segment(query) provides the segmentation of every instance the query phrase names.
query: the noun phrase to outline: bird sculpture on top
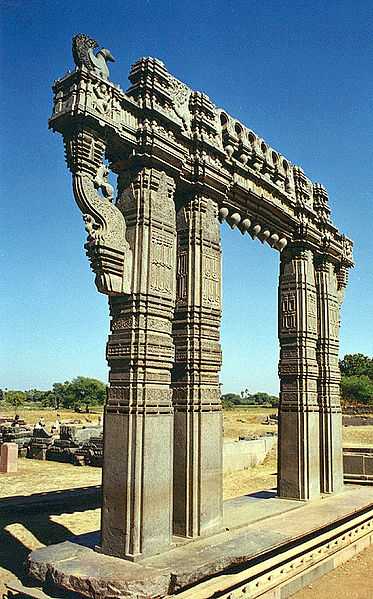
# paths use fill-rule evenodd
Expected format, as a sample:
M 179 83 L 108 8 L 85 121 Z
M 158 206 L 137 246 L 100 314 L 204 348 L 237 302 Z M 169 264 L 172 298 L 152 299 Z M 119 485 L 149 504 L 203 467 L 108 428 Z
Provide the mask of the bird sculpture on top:
M 77 67 L 85 67 L 105 80 L 109 79 L 108 61 L 115 62 L 114 58 L 109 50 L 105 48 L 100 49 L 98 52 L 94 53 L 94 49 L 98 48 L 99 46 L 95 40 L 84 34 L 78 34 L 73 37 L 72 44 L 72 50 L 74 61 Z

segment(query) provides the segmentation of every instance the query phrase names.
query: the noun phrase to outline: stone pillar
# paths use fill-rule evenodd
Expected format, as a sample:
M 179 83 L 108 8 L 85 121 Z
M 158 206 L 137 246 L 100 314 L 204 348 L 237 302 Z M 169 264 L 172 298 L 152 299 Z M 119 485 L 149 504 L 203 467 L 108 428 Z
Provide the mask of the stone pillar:
M 278 470 L 278 493 L 280 497 L 307 500 L 320 494 L 319 432 L 319 412 L 317 398 L 317 387 L 318 367 L 316 359 L 317 327 L 317 304 L 314 269 L 312 252 L 301 245 L 293 245 L 285 249 L 281 256 L 279 291 L 279 326 L 280 356 L 279 371 L 281 383 L 280 390 Z
M 124 215 L 127 226 L 127 236 L 133 255 L 132 293 L 110 297 L 111 331 L 107 347 L 107 358 L 110 368 L 108 397 L 105 411 L 102 527 L 102 549 L 104 553 L 134 560 L 158 553 L 170 547 L 172 528 L 173 411 L 170 384 L 174 353 L 171 331 L 175 303 L 176 269 L 176 223 L 173 197 L 174 182 L 163 172 L 145 167 L 129 186 L 124 175 L 119 178 L 120 191 L 117 205 Z
M 221 304 L 221 263 L 220 230 L 215 202 L 201 195 L 197 195 L 178 210 L 177 221 L 177 293 L 173 335 L 175 347 L 175 365 L 172 376 L 174 415 L 174 533 L 186 537 L 206 535 L 220 529 L 222 522 L 222 411 L 220 399 L 219 374 L 221 365 L 220 332 Z
M 1 445 L 0 460 L 0 473 L 16 473 L 18 465 L 18 445 L 15 443 L 4 443 Z
M 315 259 L 316 273 L 316 282 L 318 309 L 319 334 L 317 348 L 317 357 L 319 368 L 318 391 L 318 398 L 320 413 L 320 477 L 321 491 L 325 493 L 339 492 L 343 487 L 342 429 L 342 418 L 340 400 L 340 372 L 338 363 L 339 341 L 339 303 L 337 277 L 334 266 L 325 256 L 320 256 Z

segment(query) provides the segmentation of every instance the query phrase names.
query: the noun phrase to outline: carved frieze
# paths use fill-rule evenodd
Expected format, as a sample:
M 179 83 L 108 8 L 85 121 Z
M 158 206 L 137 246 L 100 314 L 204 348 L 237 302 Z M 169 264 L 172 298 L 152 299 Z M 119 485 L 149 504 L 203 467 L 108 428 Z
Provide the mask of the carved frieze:
M 160 221 L 160 222 L 174 226 L 175 218 L 175 208 L 173 199 L 173 195 L 175 187 L 173 180 L 163 171 L 158 174 L 153 171 L 151 175 L 150 188 L 152 190 L 151 195 L 151 204 L 152 218 Z
M 127 330 L 132 328 L 134 319 L 131 316 L 127 316 L 129 317 L 113 319 L 112 323 L 111 328 L 114 331 Z
M 202 300 L 204 304 L 209 305 L 218 309 L 220 308 L 220 275 L 221 277 L 220 268 L 220 256 L 215 253 L 209 253 L 205 252 L 202 257 Z
M 161 294 L 171 295 L 173 293 L 174 283 L 173 258 L 174 252 L 174 238 L 164 233 L 154 232 L 151 237 L 151 255 L 150 286 L 149 284 L 150 291 L 154 291 Z
M 309 330 L 313 333 L 317 333 L 317 308 L 316 293 L 310 292 L 307 295 L 307 325 Z
M 176 115 L 181 121 L 185 130 L 189 131 L 190 127 L 190 123 L 191 117 L 189 110 L 189 99 L 191 94 L 191 90 L 184 84 L 172 76 L 170 74 L 168 78 L 169 86 L 169 91 L 171 96 L 172 102 L 172 109 Z
M 179 251 L 177 261 L 177 288 L 176 299 L 177 303 L 186 302 L 188 290 L 187 286 L 188 282 L 187 275 L 188 277 L 188 255 L 186 251 Z
M 327 191 L 321 184 L 311 182 L 301 167 L 295 166 L 254 132 L 225 111 L 215 106 L 206 94 L 193 90 L 169 73 L 162 62 L 154 58 L 142 58 L 133 65 L 130 75 L 131 86 L 126 94 L 102 75 L 102 69 L 96 68 L 94 54 L 87 65 L 83 62 L 77 71 L 56 81 L 54 85 L 55 97 L 53 115 L 49 125 L 67 135 L 73 121 L 77 123 L 89 117 L 91 126 L 98 132 L 108 126 L 104 136 L 107 142 L 107 153 L 120 161 L 123 155 L 162 161 L 166 172 L 169 168 L 182 175 L 184 183 L 191 188 L 203 182 L 219 202 L 228 199 L 236 211 L 244 206 L 257 210 L 259 197 L 261 209 L 282 215 L 284 239 L 303 239 L 327 252 L 337 265 L 348 267 L 353 265 L 352 242 L 341 235 L 331 222 Z M 92 222 L 88 219 L 87 225 L 91 228 Z
M 281 297 L 281 313 L 280 311 L 281 318 L 281 329 L 284 331 L 289 331 L 296 328 L 296 297 L 295 293 L 283 293 Z

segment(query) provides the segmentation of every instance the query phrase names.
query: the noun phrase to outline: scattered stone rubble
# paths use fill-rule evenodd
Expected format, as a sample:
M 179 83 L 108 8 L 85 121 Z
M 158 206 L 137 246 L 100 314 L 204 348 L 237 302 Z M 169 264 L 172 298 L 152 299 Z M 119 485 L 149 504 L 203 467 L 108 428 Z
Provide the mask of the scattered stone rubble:
M 80 420 L 72 423 L 61 423 L 57 420 L 48 432 L 43 417 L 33 428 L 17 416 L 13 418 L 0 418 L 0 446 L 5 443 L 17 443 L 19 457 L 27 457 L 32 459 L 57 461 L 79 465 L 88 465 L 101 466 L 103 458 L 103 440 L 102 436 L 103 428 L 101 423 L 95 424 L 82 424 Z
M 18 416 L 14 418 L 0 418 L 0 446 L 4 443 L 16 443 L 18 446 L 18 455 L 21 457 L 26 457 L 28 445 L 33 434 L 32 429 L 26 425 L 26 422 Z

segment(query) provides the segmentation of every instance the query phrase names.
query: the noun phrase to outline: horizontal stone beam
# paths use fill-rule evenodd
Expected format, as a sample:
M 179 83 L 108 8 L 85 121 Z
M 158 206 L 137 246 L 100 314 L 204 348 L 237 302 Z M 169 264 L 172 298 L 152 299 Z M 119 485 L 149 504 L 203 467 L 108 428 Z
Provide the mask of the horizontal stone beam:
M 352 241 L 341 234 L 331 221 L 328 194 L 323 186 L 310 180 L 302 169 L 272 147 L 252 130 L 213 103 L 206 94 L 193 90 L 170 74 L 162 62 L 154 58 L 142 58 L 132 66 L 129 76 L 131 84 L 126 93 L 117 85 L 82 66 L 54 83 L 54 108 L 49 123 L 50 127 L 68 137 L 80 130 L 83 122 L 85 127 L 91 127 L 105 143 L 107 157 L 114 172 L 128 171 L 129 176 L 148 164 L 174 177 L 178 189 L 189 196 L 199 190 L 216 201 L 220 208 L 227 208 L 230 213 L 238 212 L 241 220 L 248 219 L 261 227 L 262 231 L 268 229 L 288 242 L 299 239 L 305 240 L 314 251 L 328 255 L 331 260 L 345 268 L 353 266 Z

